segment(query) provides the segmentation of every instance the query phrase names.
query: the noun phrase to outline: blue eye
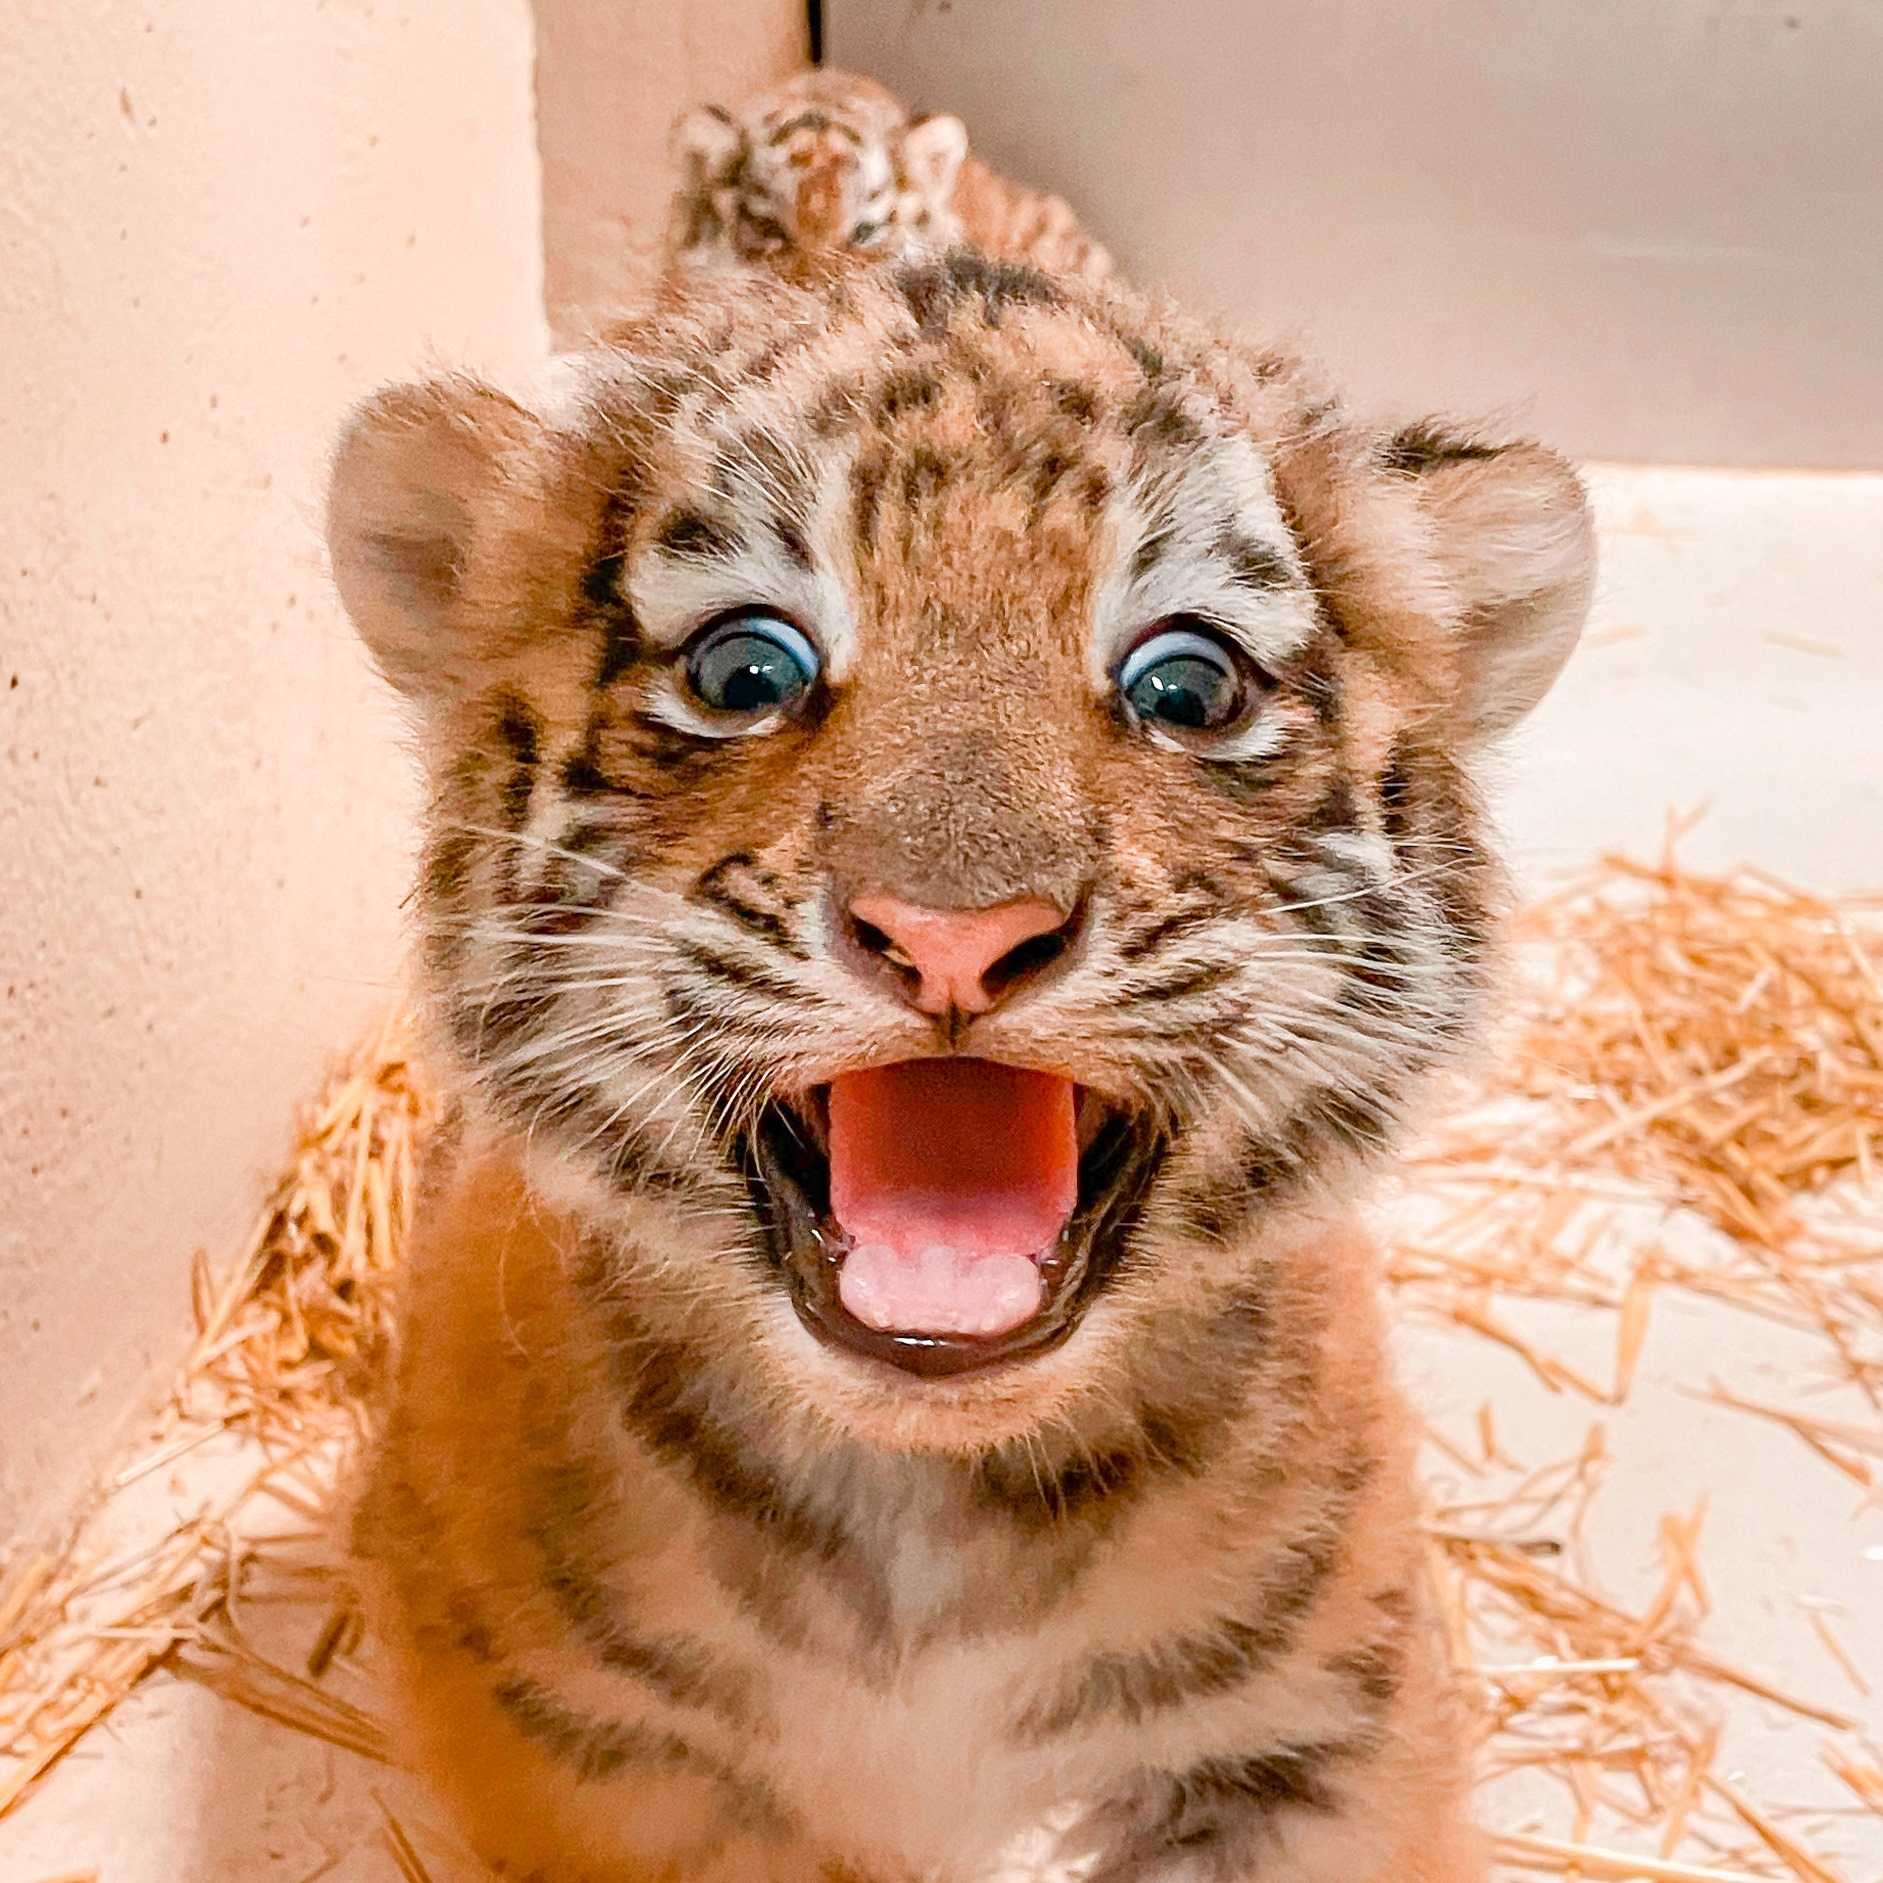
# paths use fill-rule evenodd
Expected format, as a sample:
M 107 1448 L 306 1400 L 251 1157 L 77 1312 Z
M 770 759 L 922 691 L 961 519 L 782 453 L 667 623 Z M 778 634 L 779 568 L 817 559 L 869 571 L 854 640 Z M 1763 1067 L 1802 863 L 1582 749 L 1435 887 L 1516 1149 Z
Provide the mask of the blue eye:
M 1186 731 L 1218 730 L 1238 717 L 1245 705 L 1249 691 L 1238 659 L 1217 636 L 1196 629 L 1171 627 L 1150 636 L 1129 653 L 1118 671 L 1117 684 L 1132 713 L 1142 722 L 1157 722 Z
M 819 655 L 810 640 L 790 622 L 762 608 L 750 608 L 722 617 L 697 633 L 685 649 L 685 674 L 691 690 L 703 704 L 715 712 L 753 717 L 795 706 L 815 683 L 820 671 Z

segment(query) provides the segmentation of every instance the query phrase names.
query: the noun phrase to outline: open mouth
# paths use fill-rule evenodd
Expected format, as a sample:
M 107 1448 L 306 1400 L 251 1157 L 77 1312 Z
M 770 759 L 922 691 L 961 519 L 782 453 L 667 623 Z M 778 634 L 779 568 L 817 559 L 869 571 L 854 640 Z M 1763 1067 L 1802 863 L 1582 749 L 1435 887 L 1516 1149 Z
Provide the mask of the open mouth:
M 822 1340 L 923 1377 L 947 1376 L 1039 1353 L 1066 1338 L 1113 1269 L 1124 1228 L 1154 1166 L 1159 1142 L 1146 1121 L 1063 1077 L 971 1057 L 916 1060 L 844 1074 L 797 1100 L 768 1103 L 757 1136 L 758 1165 L 775 1258 L 802 1321 Z

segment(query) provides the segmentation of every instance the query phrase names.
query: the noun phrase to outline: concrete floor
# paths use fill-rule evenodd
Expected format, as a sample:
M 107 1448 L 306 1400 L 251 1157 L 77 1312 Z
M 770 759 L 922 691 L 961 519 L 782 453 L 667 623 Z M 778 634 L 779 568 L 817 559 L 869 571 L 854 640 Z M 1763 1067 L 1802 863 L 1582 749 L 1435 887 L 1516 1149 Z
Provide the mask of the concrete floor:
M 1593 477 L 1606 556 L 1600 598 L 1584 650 L 1502 761 L 1498 807 L 1527 882 L 1539 887 L 1610 848 L 1656 849 L 1669 809 L 1708 812 L 1681 849 L 1692 866 L 1755 861 L 1814 888 L 1883 887 L 1883 478 L 1603 469 Z M 1705 1560 L 1716 1600 L 1707 1641 L 1770 1677 L 1863 1714 L 1883 1739 L 1883 1716 L 1833 1664 L 1808 1622 L 1808 1604 L 1822 1604 L 1866 1680 L 1883 1690 L 1883 1509 L 1860 1507 L 1855 1485 L 1812 1463 L 1789 1433 L 1697 1404 L 1682 1390 L 1715 1375 L 1775 1400 L 1817 1391 L 1818 1349 L 1723 1309 L 1672 1300 L 1657 1314 L 1634 1395 L 1607 1418 L 1615 1464 L 1590 1534 L 1596 1557 L 1618 1596 L 1639 1600 L 1655 1584 L 1654 1534 L 1659 1513 L 1712 1498 Z M 385 1843 L 380 1796 L 408 1824 L 424 1812 L 388 1773 L 257 1719 L 198 1687 L 158 1678 L 81 1745 L 0 1835 L 0 1883 L 34 1883 L 75 1872 L 112 1883 L 380 1883 L 399 1874 Z M 1538 1465 L 1577 1449 L 1592 1408 L 1542 1389 L 1521 1362 L 1471 1335 L 1407 1326 L 1407 1373 L 1436 1423 L 1459 1431 L 1488 1397 L 1509 1448 Z M 1751 1700 L 1734 1711 L 1721 1768 L 1807 1814 L 1786 1823 L 1815 1832 L 1846 1883 L 1883 1879 L 1883 1838 L 1875 1821 L 1843 1812 L 1816 1756 L 1822 1732 Z M 292 1666 L 320 1628 L 321 1610 L 259 1607 L 250 1612 L 263 1641 Z M 1550 1339 L 1600 1372 L 1612 1331 L 1539 1309 Z M 1503 1820 L 1561 1830 L 1561 1797 L 1545 1792 L 1499 1802 Z M 421 1845 L 440 1879 L 455 1874 L 441 1845 Z

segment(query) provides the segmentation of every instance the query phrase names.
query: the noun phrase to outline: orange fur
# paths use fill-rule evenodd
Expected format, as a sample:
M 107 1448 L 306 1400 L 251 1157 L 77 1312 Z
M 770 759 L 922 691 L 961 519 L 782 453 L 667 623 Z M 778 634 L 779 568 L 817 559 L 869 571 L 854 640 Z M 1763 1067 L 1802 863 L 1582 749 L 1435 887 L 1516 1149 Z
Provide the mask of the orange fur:
M 537 1883 L 892 1883 L 981 1878 L 1042 1849 L 1110 1883 L 1473 1883 L 1483 1876 L 1441 1636 L 1428 1618 L 1409 1419 L 1390 1380 L 1376 1271 L 1353 1201 L 1433 1067 L 1472 1041 L 1498 888 L 1469 783 L 1478 749 L 1536 698 L 1573 641 L 1588 591 L 1587 519 L 1573 474 L 1548 452 L 1426 425 L 1389 434 L 1346 417 L 1307 368 L 1131 298 L 959 254 L 795 286 L 734 277 L 671 285 L 539 403 L 457 380 L 381 395 L 341 448 L 329 525 L 341 593 L 385 669 L 411 698 L 433 795 L 420 902 L 429 986 L 464 1114 L 417 1238 L 396 1373 L 356 1524 L 377 1627 L 395 1647 L 405 1742 L 490 1860 Z M 1090 1111 L 1075 1295 L 1062 1340 L 938 1377 L 918 1377 L 817 1331 L 801 1306 L 828 1256 L 798 1225 L 815 1192 L 817 1092 L 845 1069 L 956 1051 L 1071 1078 Z M 1070 912 L 1066 945 L 988 1013 L 923 1013 L 842 922 L 862 888 L 957 911 L 1030 896 Z M 689 653 L 741 602 L 795 622 L 819 669 L 777 710 L 732 716 L 701 696 Z M 1124 695 L 1124 656 L 1174 621 L 1219 648 L 1236 710 L 1202 724 L 1153 718 Z

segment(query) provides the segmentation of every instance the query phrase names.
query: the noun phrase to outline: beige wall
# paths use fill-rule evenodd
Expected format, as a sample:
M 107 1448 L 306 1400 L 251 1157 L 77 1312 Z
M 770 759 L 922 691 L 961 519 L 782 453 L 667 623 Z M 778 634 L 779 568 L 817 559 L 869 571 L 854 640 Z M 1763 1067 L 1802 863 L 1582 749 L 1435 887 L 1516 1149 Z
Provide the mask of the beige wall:
M 515 369 L 541 353 L 539 213 L 528 0 L 191 0 L 184 6 L 94 0 L 10 11 L 0 72 L 0 1025 L 0 1544 L 76 1481 L 181 1344 L 187 1258 L 196 1245 L 223 1256 L 243 1230 L 320 1065 L 389 994 L 406 866 L 407 774 L 387 710 L 332 602 L 316 548 L 322 463 L 343 409 L 370 385 L 438 358 Z
M 673 183 L 666 137 L 681 109 L 699 101 L 733 102 L 805 65 L 808 55 L 808 12 L 803 0 L 538 0 L 538 122 L 543 171 L 546 297 L 551 326 L 559 344 L 572 343 L 606 320 L 633 279 L 659 252 Z
M 927 107 L 959 110 L 987 157 L 1064 192 L 1116 250 L 1126 272 L 1265 328 L 1298 329 L 1369 400 L 1516 412 L 1576 454 L 1655 461 L 1834 467 L 1883 466 L 1883 207 L 1883 5 L 1876 0 L 1027 0 L 823 0 L 829 61 L 862 66 Z

